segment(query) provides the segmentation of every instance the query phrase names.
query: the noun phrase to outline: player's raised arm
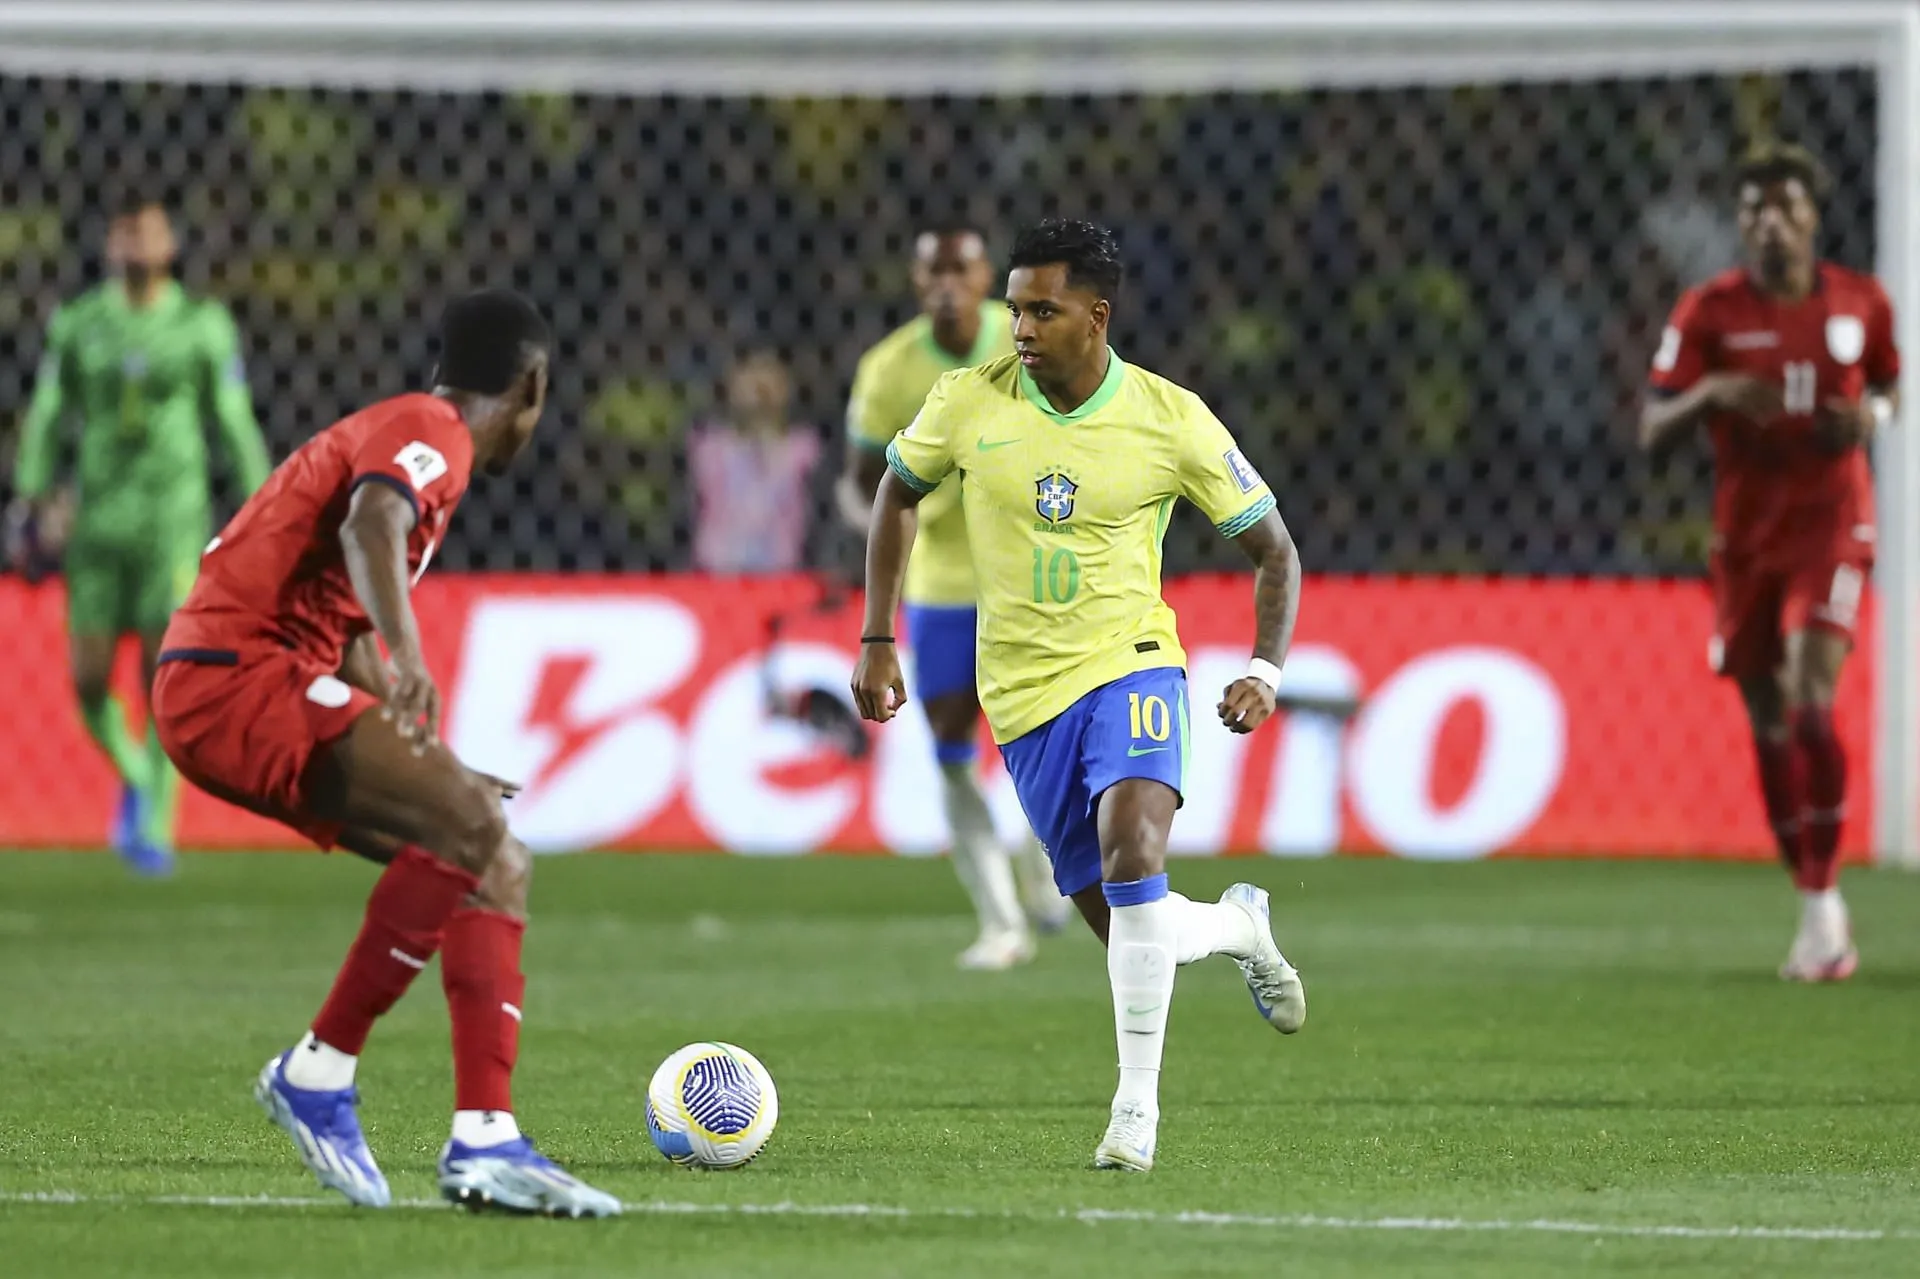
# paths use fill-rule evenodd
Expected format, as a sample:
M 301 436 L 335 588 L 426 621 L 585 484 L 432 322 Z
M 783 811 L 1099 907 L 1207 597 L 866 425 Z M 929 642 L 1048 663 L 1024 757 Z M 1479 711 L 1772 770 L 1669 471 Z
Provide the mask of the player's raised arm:
M 407 542 L 417 517 L 414 503 L 393 484 L 363 482 L 354 489 L 348 512 L 339 531 L 344 560 L 354 592 L 391 657 L 396 678 L 387 697 L 387 715 L 398 720 L 402 733 L 415 737 L 418 746 L 437 737 L 440 711 L 439 694 L 425 665 L 408 587 Z

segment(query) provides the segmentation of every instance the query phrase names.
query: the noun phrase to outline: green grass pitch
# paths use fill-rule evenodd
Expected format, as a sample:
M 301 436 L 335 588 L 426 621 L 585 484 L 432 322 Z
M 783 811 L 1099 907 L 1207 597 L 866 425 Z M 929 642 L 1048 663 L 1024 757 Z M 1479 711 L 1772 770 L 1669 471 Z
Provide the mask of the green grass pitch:
M 951 964 L 970 931 L 945 864 L 904 860 L 609 856 L 545 859 L 538 867 L 518 1103 L 523 1124 L 553 1155 L 630 1202 L 628 1217 L 598 1224 L 475 1218 L 425 1204 L 451 1098 L 445 1013 L 432 972 L 377 1032 L 361 1068 L 371 1139 L 405 1207 L 372 1214 L 323 1197 L 248 1096 L 255 1070 L 305 1027 L 354 928 L 373 870 L 348 858 L 192 856 L 172 882 L 135 883 L 108 856 L 6 854 L 0 870 L 0 1272 L 10 1275 L 750 1276 L 1823 1274 L 1920 1274 L 1920 879 L 1883 871 L 1848 874 L 1865 966 L 1846 987 L 1785 988 L 1774 977 L 1797 907 L 1772 867 L 1551 862 L 1433 866 L 1371 860 L 1177 862 L 1174 884 L 1196 897 L 1249 877 L 1273 889 L 1282 943 L 1307 976 L 1311 1014 L 1302 1034 L 1282 1039 L 1257 1020 L 1234 968 L 1218 959 L 1182 971 L 1171 1016 L 1158 1170 L 1144 1178 L 1089 1170 L 1114 1078 L 1104 961 L 1090 936 L 1052 938 L 1034 967 L 1005 975 L 961 974 Z M 651 1068 L 675 1046 L 724 1037 L 759 1053 L 781 1086 L 782 1124 L 760 1162 L 736 1174 L 689 1173 L 662 1162 L 644 1135 L 642 1091 Z

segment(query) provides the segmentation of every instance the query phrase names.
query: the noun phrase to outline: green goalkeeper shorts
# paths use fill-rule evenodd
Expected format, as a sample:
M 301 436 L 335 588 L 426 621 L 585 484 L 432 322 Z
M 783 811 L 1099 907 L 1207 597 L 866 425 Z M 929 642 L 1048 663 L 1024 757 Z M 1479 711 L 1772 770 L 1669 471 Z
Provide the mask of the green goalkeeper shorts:
M 66 548 L 63 568 L 68 596 L 68 629 L 73 634 L 118 636 L 126 634 L 159 635 L 193 584 L 205 538 L 198 531 L 168 533 L 145 545 L 78 541 Z

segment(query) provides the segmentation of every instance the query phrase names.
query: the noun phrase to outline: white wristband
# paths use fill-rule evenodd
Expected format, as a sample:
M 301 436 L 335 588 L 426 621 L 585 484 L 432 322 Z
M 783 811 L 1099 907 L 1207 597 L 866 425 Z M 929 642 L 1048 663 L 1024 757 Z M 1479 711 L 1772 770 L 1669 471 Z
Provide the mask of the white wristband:
M 1250 661 L 1246 676 L 1264 682 L 1277 694 L 1280 681 L 1280 668 L 1264 658 L 1254 657 Z
M 1876 395 L 1869 397 L 1867 403 L 1874 420 L 1876 430 L 1886 430 L 1890 425 L 1894 415 L 1894 407 L 1891 398 L 1885 395 Z

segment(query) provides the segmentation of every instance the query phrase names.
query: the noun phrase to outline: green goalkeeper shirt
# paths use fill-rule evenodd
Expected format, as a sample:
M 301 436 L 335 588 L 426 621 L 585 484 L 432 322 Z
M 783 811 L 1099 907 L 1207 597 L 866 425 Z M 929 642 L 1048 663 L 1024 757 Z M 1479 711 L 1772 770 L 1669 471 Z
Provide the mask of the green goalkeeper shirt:
M 120 282 L 109 281 L 62 306 L 53 316 L 17 454 L 15 488 L 22 496 L 41 497 L 51 484 L 57 450 L 56 428 L 70 416 L 79 420 L 75 541 L 136 546 L 167 530 L 205 527 L 211 517 L 209 462 L 203 420 L 211 414 L 240 485 L 249 494 L 265 480 L 271 464 L 253 412 L 233 318 L 219 302 L 193 297 L 172 280 L 164 284 L 149 307 L 133 308 Z

